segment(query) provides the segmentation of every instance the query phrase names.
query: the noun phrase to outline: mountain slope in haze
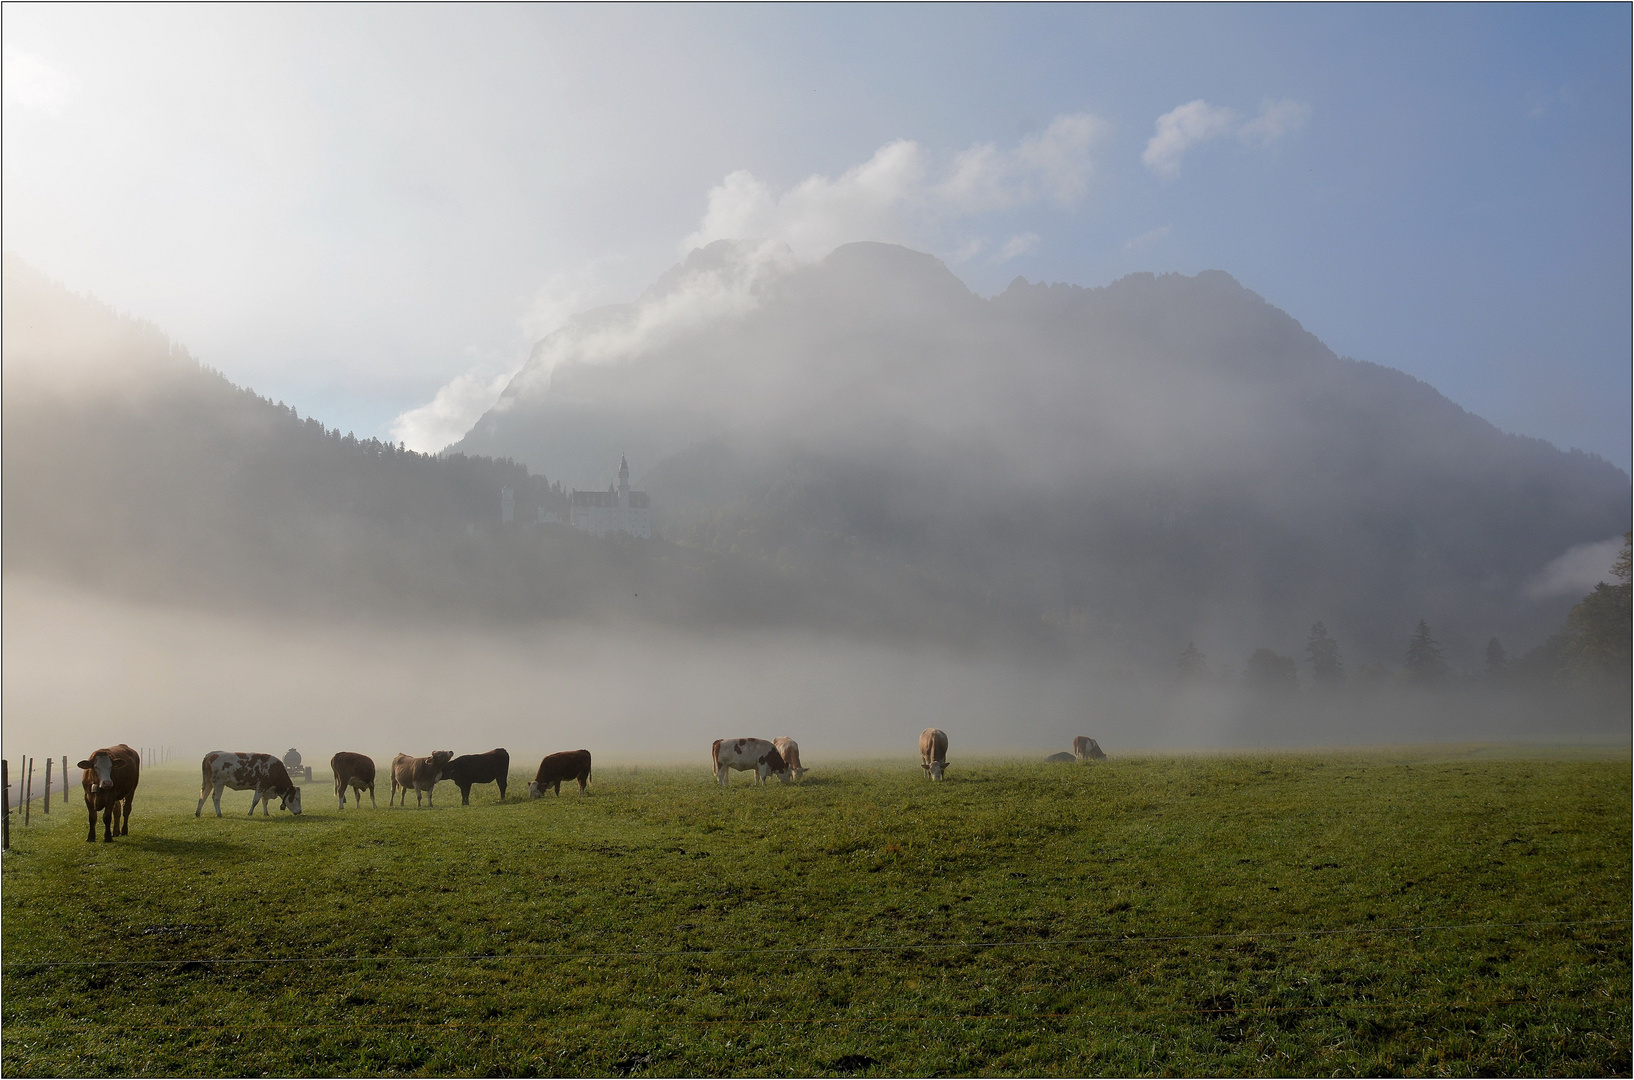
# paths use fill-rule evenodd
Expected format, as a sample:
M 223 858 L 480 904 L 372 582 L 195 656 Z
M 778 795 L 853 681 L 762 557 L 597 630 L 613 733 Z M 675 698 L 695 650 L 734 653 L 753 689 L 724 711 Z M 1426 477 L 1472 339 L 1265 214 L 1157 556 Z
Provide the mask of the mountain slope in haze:
M 1428 618 L 1457 664 L 1472 666 L 1491 635 L 1524 649 L 1552 632 L 1576 596 L 1537 596 L 1529 587 L 1543 567 L 1574 546 L 1621 534 L 1630 516 L 1630 478 L 1604 460 L 1502 432 L 1402 372 L 1336 356 L 1298 323 L 1222 273 L 1128 277 L 1101 289 L 1017 282 L 990 301 L 973 295 L 935 258 L 884 244 L 852 244 L 807 267 L 773 247 L 719 243 L 696 252 L 633 304 L 590 313 L 543 341 L 500 400 L 455 449 L 525 461 L 584 487 L 601 486 L 623 452 L 653 496 L 661 533 L 690 546 L 751 557 L 787 573 L 836 582 L 864 564 L 876 575 L 1017 606 L 1099 647 L 1166 662 L 1190 640 L 1232 654 L 1266 643 L 1294 652 L 1317 619 L 1344 641 L 1351 661 L 1396 664 L 1415 621 Z
M 910 579 L 855 572 L 820 586 L 790 578 L 752 558 L 627 538 L 597 540 L 558 523 L 529 527 L 540 507 L 565 510 L 562 487 L 505 458 L 418 454 L 372 439 L 358 439 L 239 387 L 192 359 L 157 328 L 61 288 L 8 254 L 4 273 L 4 570 L 143 600 L 249 613 L 515 624 L 540 620 L 631 620 L 698 629 L 740 626 L 791 626 L 838 631 L 947 638 L 1005 631 L 1024 617 L 963 595 L 931 596 Z M 514 491 L 516 522 L 500 523 L 500 492 L 507 485 Z

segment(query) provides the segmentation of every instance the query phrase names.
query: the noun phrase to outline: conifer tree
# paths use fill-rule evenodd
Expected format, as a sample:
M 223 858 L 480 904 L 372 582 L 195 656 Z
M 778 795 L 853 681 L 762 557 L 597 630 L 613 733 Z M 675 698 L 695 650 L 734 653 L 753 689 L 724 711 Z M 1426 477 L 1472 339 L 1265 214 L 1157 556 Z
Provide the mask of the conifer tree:
M 1420 619 L 1409 644 L 1406 656 L 1406 669 L 1410 678 L 1421 685 L 1430 685 L 1440 681 L 1447 673 L 1448 665 L 1425 620 Z
M 1332 687 L 1344 683 L 1344 672 L 1337 641 L 1327 632 L 1323 623 L 1319 620 L 1311 628 L 1306 647 L 1307 659 L 1311 667 L 1313 681 L 1316 685 Z

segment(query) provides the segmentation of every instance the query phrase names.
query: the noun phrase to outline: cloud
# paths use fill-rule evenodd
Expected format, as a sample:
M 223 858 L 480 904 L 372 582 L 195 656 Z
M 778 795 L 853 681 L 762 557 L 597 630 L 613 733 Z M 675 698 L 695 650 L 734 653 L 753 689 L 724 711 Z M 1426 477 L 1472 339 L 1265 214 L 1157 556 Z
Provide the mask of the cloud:
M 1178 175 L 1182 156 L 1192 145 L 1228 134 L 1237 123 L 1236 113 L 1228 107 L 1213 107 L 1200 98 L 1177 107 L 1157 119 L 1153 135 L 1143 152 L 1142 161 L 1149 169 L 1168 179 Z
M 746 171 L 732 172 L 709 192 L 707 208 L 699 227 L 682 241 L 684 251 L 721 239 L 775 239 L 785 242 L 801 259 L 815 259 L 847 241 L 876 240 L 939 247 L 932 239 L 950 222 L 1046 202 L 1068 207 L 1083 196 L 1093 175 L 1093 152 L 1109 128 L 1104 121 L 1087 113 L 1057 116 L 1044 132 L 1026 138 L 1009 150 L 990 143 L 977 144 L 953 156 L 945 167 L 937 168 L 925 148 L 910 140 L 897 140 L 880 147 L 871 158 L 836 177 L 813 175 L 782 192 Z
M 1237 137 L 1243 141 L 1266 146 L 1280 138 L 1288 132 L 1302 126 L 1309 117 L 1311 110 L 1309 105 L 1286 100 L 1262 102 L 1259 116 L 1238 128 Z
M 401 413 L 390 424 L 391 435 L 411 449 L 421 452 L 437 452 L 464 436 L 479 417 L 489 409 L 515 374 L 511 370 L 487 378 L 475 371 L 468 371 L 457 376 L 440 388 L 429 403 Z
M 1034 248 L 1040 241 L 1040 235 L 1029 232 L 1012 236 L 1005 244 L 1001 250 L 997 262 L 1002 263 L 1026 253 Z
M 1131 251 L 1163 239 L 1172 234 L 1173 230 L 1172 224 L 1165 224 L 1142 233 L 1127 240 L 1123 246 L 1124 251 Z
M 1525 587 L 1524 591 L 1530 598 L 1543 599 L 1560 596 L 1579 596 L 1592 590 L 1597 583 L 1613 581 L 1612 566 L 1620 554 L 1623 542 L 1622 536 L 1615 536 L 1599 542 L 1574 546 L 1545 566 Z
M 3 52 L 4 84 L 4 102 L 6 106 L 17 106 L 37 110 L 51 116 L 59 116 L 64 108 L 78 92 L 77 81 L 39 57 L 8 45 Z
M 1160 177 L 1171 179 L 1179 175 L 1182 158 L 1192 146 L 1226 136 L 1234 136 L 1245 143 L 1266 146 L 1303 124 L 1310 114 L 1310 106 L 1289 100 L 1265 100 L 1256 118 L 1240 122 L 1237 111 L 1227 106 L 1213 106 L 1200 98 L 1177 107 L 1157 119 L 1154 132 L 1142 155 L 1143 164 Z

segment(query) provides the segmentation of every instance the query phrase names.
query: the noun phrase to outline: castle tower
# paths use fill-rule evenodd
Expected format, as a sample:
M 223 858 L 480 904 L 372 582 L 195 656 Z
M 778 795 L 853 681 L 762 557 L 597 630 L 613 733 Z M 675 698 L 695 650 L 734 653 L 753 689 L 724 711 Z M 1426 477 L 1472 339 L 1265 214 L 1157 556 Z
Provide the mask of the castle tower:
M 626 458 L 621 454 L 621 462 L 618 474 L 618 505 L 621 509 L 628 510 L 630 503 L 629 470 Z

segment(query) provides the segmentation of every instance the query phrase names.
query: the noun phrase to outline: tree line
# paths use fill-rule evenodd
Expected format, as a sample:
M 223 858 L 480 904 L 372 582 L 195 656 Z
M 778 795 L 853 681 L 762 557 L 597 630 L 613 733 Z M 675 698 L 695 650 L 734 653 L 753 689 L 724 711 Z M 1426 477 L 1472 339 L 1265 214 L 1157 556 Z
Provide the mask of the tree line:
M 1332 691 L 1392 684 L 1431 688 L 1458 683 L 1481 682 L 1494 687 L 1549 686 L 1591 698 L 1615 700 L 1628 697 L 1631 667 L 1631 608 L 1634 604 L 1634 567 L 1631 552 L 1634 532 L 1625 532 L 1623 547 L 1612 568 L 1616 583 L 1600 582 L 1570 610 L 1561 628 L 1544 642 L 1514 659 L 1496 635 L 1488 641 L 1481 670 L 1454 672 L 1426 619 L 1419 619 L 1406 640 L 1399 669 L 1376 663 L 1347 672 L 1338 641 L 1320 620 L 1311 626 L 1304 646 L 1304 677 L 1296 658 L 1262 646 L 1249 656 L 1240 674 L 1212 670 L 1204 653 L 1191 641 L 1176 660 L 1176 673 L 1183 683 L 1230 680 L 1261 691 L 1291 691 L 1303 684 L 1315 690 Z

